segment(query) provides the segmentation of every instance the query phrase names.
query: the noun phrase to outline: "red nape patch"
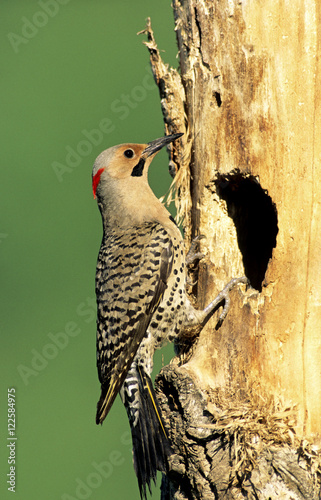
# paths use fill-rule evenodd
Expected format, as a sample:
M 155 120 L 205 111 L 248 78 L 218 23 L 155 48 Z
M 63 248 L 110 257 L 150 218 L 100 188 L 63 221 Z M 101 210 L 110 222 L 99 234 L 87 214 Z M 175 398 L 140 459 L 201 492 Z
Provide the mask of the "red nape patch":
M 99 183 L 101 175 L 104 170 L 104 168 L 100 168 L 97 172 L 93 177 L 92 182 L 92 187 L 93 191 L 94 199 L 96 198 L 96 193 L 97 187 Z

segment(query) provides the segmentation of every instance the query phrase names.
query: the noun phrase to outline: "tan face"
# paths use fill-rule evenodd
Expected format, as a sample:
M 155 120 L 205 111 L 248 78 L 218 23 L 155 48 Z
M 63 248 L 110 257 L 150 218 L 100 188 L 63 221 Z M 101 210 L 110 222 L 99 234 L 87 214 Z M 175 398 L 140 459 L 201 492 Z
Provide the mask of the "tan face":
M 142 158 L 142 153 L 146 148 L 148 144 L 126 144 L 119 146 L 107 167 L 107 171 L 110 177 L 118 179 L 122 179 L 128 177 L 132 175 L 134 169 Z
M 93 167 L 92 180 L 92 184 L 94 197 L 96 197 L 96 190 L 99 195 L 99 187 L 103 181 L 105 188 L 105 194 L 107 194 L 107 187 L 112 185 L 111 189 L 115 189 L 118 180 L 123 180 L 122 185 L 124 190 L 124 182 L 130 181 L 131 185 L 137 185 L 137 179 L 140 179 L 140 183 L 147 184 L 147 173 L 149 165 L 154 157 L 160 149 L 182 136 L 182 133 L 179 133 L 159 138 L 146 144 L 141 144 L 127 143 L 112 147 L 104 151 L 97 157 Z
M 117 180 L 135 178 L 135 176 L 146 179 L 147 181 L 147 172 L 149 164 L 156 153 L 148 156 L 148 152 L 144 154 L 144 150 L 149 146 L 146 144 L 139 144 L 127 143 L 115 146 L 101 153 L 96 160 L 93 170 L 92 184 L 94 197 L 96 197 L 96 192 L 101 181 L 102 180 L 114 179 Z

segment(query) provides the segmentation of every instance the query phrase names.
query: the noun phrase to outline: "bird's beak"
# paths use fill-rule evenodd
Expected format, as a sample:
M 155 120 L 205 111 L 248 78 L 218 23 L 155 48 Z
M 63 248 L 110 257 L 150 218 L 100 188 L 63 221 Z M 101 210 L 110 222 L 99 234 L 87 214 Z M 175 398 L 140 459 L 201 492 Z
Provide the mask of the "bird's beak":
M 143 152 L 142 155 L 143 158 L 147 158 L 154 154 L 164 147 L 166 145 L 174 141 L 183 135 L 183 133 L 178 133 L 176 134 L 170 135 L 157 139 L 153 141 L 149 142 L 147 146 Z

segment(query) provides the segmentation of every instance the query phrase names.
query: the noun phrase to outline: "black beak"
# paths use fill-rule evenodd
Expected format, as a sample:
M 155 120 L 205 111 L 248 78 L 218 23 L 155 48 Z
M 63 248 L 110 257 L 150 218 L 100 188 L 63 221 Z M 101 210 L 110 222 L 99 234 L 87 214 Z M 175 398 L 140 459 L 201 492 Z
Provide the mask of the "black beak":
M 176 133 L 178 134 L 169 135 L 155 140 L 148 143 L 148 145 L 145 149 L 142 154 L 143 157 L 146 158 L 154 154 L 164 147 L 166 145 L 174 141 L 178 138 L 185 134 L 182 133 Z

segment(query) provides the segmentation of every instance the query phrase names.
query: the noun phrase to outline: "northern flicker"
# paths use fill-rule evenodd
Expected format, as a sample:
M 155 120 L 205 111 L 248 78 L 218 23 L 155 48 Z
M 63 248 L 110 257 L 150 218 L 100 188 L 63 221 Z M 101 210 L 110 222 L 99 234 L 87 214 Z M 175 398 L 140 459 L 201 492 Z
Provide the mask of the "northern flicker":
M 228 292 L 237 282 L 246 282 L 245 278 L 234 279 L 225 288 L 221 294 L 202 311 L 194 309 L 186 294 L 186 261 L 182 236 L 171 215 L 153 193 L 148 183 L 148 168 L 155 154 L 163 147 L 184 134 L 174 134 L 143 144 L 122 144 L 103 151 L 97 158 L 94 164 L 92 178 L 93 193 L 97 200 L 103 223 L 103 237 L 98 258 L 96 276 L 97 320 L 97 364 L 102 393 L 97 406 L 96 424 L 102 423 L 119 392 L 127 411 L 132 433 L 134 467 L 138 480 L 141 497 L 146 499 L 146 485 L 151 491 L 151 480 L 155 481 L 157 470 L 166 471 L 168 457 L 171 453 L 170 444 L 150 377 L 153 365 L 153 352 L 167 341 L 176 341 L 189 330 L 200 331 L 214 311 L 224 299 L 228 305 Z

